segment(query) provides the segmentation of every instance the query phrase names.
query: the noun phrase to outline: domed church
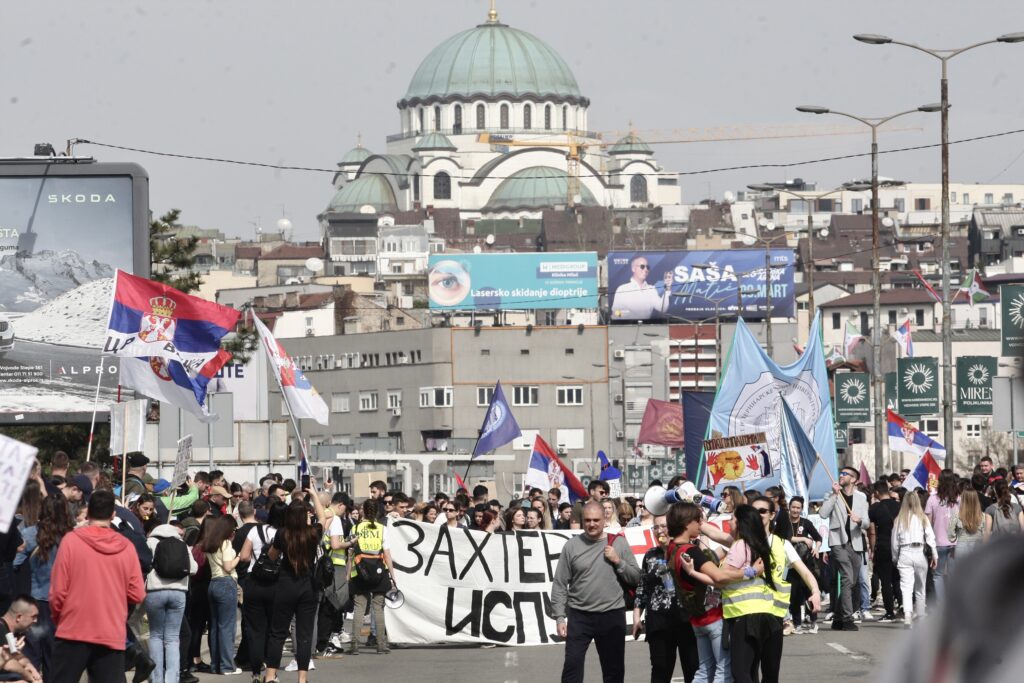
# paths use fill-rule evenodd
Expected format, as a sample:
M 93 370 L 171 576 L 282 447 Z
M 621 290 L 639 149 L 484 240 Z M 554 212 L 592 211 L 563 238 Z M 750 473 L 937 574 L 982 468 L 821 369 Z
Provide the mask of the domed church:
M 665 172 L 657 162 L 652 149 L 634 134 L 608 142 L 589 130 L 589 102 L 565 60 L 549 45 L 536 36 L 500 22 L 493 0 L 486 22 L 448 38 L 429 53 L 416 70 L 398 105 L 400 131 L 387 137 L 385 153 L 377 153 L 359 144 L 343 156 L 334 179 L 335 195 L 320 220 L 326 227 L 332 215 L 422 212 L 425 217 L 456 212 L 461 226 L 487 223 L 514 223 L 520 227 L 543 220 L 546 211 L 570 208 L 610 227 L 619 213 L 659 213 L 660 206 L 681 204 L 677 176 Z M 575 164 L 568 159 L 575 149 Z

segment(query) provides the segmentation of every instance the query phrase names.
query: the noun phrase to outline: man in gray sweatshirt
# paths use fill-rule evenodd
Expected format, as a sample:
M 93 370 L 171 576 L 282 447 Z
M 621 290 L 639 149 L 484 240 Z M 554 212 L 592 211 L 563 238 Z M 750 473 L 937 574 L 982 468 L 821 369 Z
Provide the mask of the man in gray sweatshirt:
M 609 544 L 601 504 L 591 501 L 582 508 L 582 522 L 584 533 L 574 537 L 563 547 L 555 573 L 551 596 L 553 614 L 556 619 L 558 635 L 567 640 L 561 681 L 565 683 L 583 683 L 586 653 L 592 640 L 596 642 L 605 683 L 620 682 L 624 680 L 625 604 L 622 585 L 637 586 L 641 573 L 624 536 L 616 536 L 613 544 Z

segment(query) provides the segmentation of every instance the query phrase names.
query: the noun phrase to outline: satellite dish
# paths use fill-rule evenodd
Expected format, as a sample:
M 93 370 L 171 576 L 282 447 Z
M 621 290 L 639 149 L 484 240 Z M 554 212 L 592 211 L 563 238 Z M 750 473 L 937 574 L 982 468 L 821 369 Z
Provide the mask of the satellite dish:
M 485 243 L 489 245 L 493 245 L 495 242 L 495 235 L 493 234 L 488 234 L 485 238 Z
M 481 253 L 482 252 L 482 248 L 478 245 L 477 245 L 473 247 L 473 252 L 477 254 Z
M 772 221 L 768 221 L 765 227 L 767 231 L 771 231 L 776 229 L 776 224 Z
M 827 228 L 822 228 L 818 233 L 821 238 L 825 238 L 829 236 L 830 232 L 829 228 L 825 227 Z
M 723 194 L 724 201 L 727 203 L 733 203 L 735 200 L 735 196 L 734 192 L 730 191 L 725 191 Z
M 763 217 L 761 217 L 758 221 L 758 225 L 763 228 L 765 228 L 768 224 L 768 220 Z
M 883 218 L 881 222 L 883 226 L 887 227 L 892 227 L 894 224 L 894 220 L 890 217 L 887 216 Z
M 293 226 L 292 222 L 286 218 L 282 218 L 277 220 L 276 225 L 277 229 L 282 232 L 290 231 Z
M 312 272 L 318 272 L 322 270 L 324 266 L 323 260 L 317 257 L 311 257 L 305 261 L 305 265 L 306 269 Z

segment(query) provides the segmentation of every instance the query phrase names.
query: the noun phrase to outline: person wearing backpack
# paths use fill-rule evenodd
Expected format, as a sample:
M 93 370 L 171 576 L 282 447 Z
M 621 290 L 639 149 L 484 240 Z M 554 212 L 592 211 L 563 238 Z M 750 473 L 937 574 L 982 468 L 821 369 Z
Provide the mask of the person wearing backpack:
M 146 596 L 144 604 L 149 624 L 149 654 L 156 666 L 150 675 L 152 683 L 178 683 L 180 668 L 180 639 L 181 625 L 185 610 L 189 576 L 198 572 L 198 565 L 182 538 L 183 529 L 171 524 L 160 524 L 152 529 L 147 540 L 147 545 L 154 556 L 152 569 L 146 578 Z
M 649 648 L 651 664 L 651 681 L 667 683 L 672 680 L 678 652 L 684 680 L 688 683 L 692 682 L 698 669 L 699 660 L 696 639 L 688 617 L 683 612 L 677 599 L 676 585 L 668 573 L 670 569 L 667 563 L 666 548 L 669 542 L 665 515 L 653 516 L 653 529 L 657 544 L 646 552 L 641 563 L 641 577 L 637 585 L 633 612 L 632 633 L 636 639 L 643 630 Z
M 243 630 L 247 637 L 249 666 L 254 683 L 260 681 L 266 656 L 270 625 L 273 613 L 274 598 L 280 561 L 271 561 L 268 550 L 278 530 L 283 526 L 288 506 L 284 502 L 275 499 L 268 509 L 267 524 L 258 524 L 249 530 L 240 552 L 240 559 L 250 563 L 247 579 L 243 585 L 243 599 L 242 612 Z

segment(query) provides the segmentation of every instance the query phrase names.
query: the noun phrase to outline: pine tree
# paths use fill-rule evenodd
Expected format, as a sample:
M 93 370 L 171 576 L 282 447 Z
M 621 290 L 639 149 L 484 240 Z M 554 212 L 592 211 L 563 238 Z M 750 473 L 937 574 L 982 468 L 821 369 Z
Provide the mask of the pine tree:
M 150 227 L 150 243 L 152 270 L 151 279 L 168 285 L 186 293 L 196 291 L 202 283 L 201 276 L 194 268 L 195 254 L 198 238 L 194 236 L 184 237 L 177 232 L 181 227 L 179 221 L 181 210 L 172 208 L 158 219 L 152 221 Z

